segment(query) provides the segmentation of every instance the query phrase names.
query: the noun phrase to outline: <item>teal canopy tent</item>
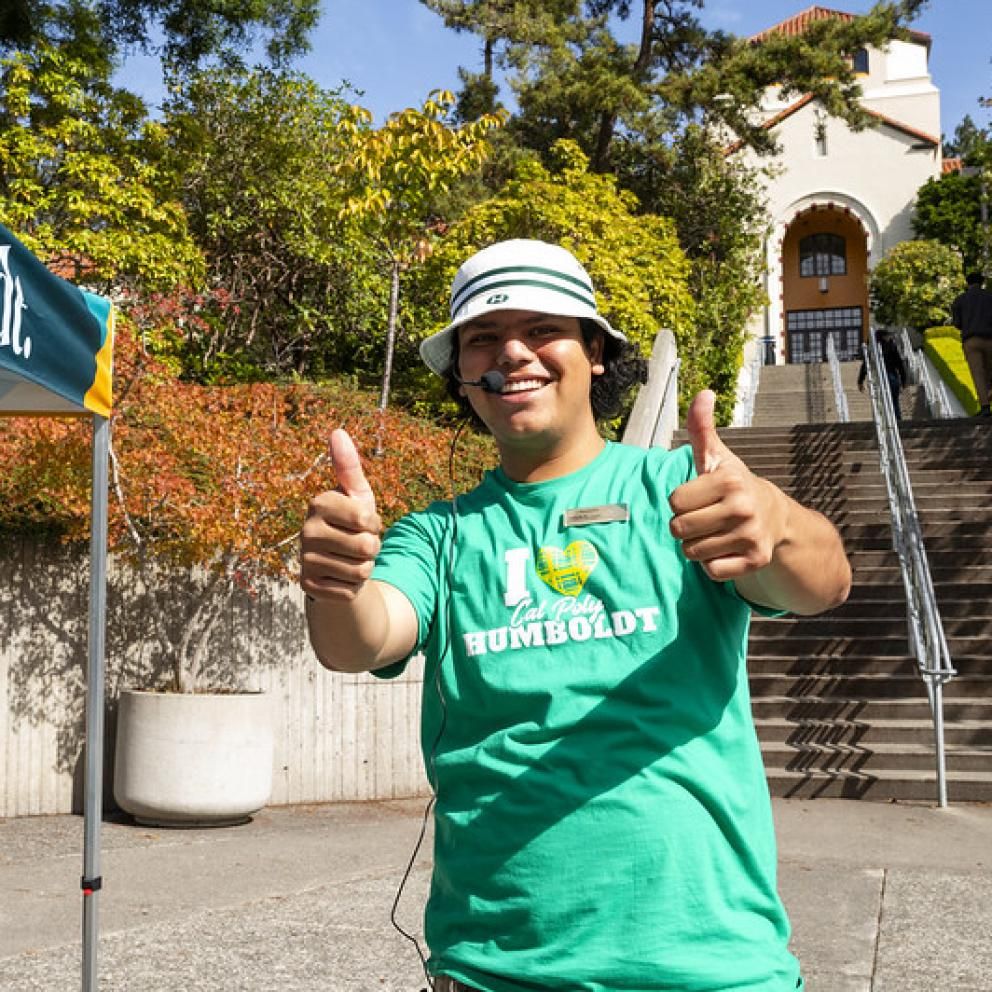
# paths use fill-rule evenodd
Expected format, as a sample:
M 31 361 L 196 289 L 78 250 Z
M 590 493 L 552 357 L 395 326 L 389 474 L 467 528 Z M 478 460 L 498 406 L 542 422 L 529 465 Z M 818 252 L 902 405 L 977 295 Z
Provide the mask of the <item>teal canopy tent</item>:
M 109 300 L 86 292 L 54 275 L 4 227 L 0 224 L 0 416 L 91 416 L 93 424 L 91 551 L 86 713 L 82 939 L 83 943 L 82 988 L 87 992 L 97 989 L 98 894 L 100 889 L 100 829 L 102 817 L 102 797 L 108 469 L 112 378 L 113 308 Z

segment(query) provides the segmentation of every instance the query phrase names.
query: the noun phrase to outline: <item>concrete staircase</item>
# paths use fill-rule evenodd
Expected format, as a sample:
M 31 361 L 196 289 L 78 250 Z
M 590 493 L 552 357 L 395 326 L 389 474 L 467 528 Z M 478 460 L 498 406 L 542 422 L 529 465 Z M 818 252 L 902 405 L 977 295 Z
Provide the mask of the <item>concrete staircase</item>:
M 808 418 L 832 412 L 833 395 L 826 366 L 762 368 L 757 409 L 780 416 L 779 424 L 720 430 L 722 439 L 755 471 L 830 518 L 842 533 L 852 564 L 855 581 L 847 604 L 818 618 L 754 619 L 748 652 L 753 709 L 772 795 L 807 798 L 816 796 L 934 801 L 937 796 L 933 730 L 926 690 L 909 650 L 903 581 L 892 545 L 890 517 L 873 424 L 865 420 L 846 424 L 810 422 Z M 949 801 L 992 801 L 992 422 L 977 420 L 903 422 L 902 435 L 939 604 L 957 677 L 944 688 Z M 848 363 L 844 371 L 852 417 L 862 398 L 856 389 L 857 363 Z M 791 407 L 773 388 L 780 383 L 795 402 Z M 903 394 L 904 415 L 920 400 Z M 793 388 L 804 379 L 810 390 Z
M 834 423 L 838 420 L 835 397 L 829 367 L 826 363 L 762 366 L 752 423 L 752 427 L 777 427 L 782 425 Z M 841 366 L 841 378 L 847 400 L 851 422 L 872 420 L 872 415 L 867 388 L 863 394 L 856 388 L 860 362 L 843 362 Z M 908 419 L 927 417 L 922 390 L 917 386 L 909 386 L 903 392 L 900 403 L 903 415 Z

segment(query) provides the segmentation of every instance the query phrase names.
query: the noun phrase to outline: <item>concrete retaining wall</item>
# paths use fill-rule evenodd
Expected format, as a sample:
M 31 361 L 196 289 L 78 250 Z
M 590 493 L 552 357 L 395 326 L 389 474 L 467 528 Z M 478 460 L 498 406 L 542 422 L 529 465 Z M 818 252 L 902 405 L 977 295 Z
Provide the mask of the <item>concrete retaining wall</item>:
M 111 560 L 107 619 L 106 782 L 111 784 L 117 696 L 122 688 L 167 685 L 176 647 L 189 632 L 200 686 L 260 688 L 272 694 L 275 723 L 273 804 L 404 797 L 428 794 L 419 748 L 419 723 L 422 665 L 413 662 L 401 678 L 381 682 L 367 675 L 345 675 L 324 671 L 307 646 L 300 590 L 294 585 L 273 584 L 257 595 L 217 593 L 207 575 L 128 569 Z M 0 548 L 0 817 L 80 812 L 82 801 L 89 558 L 79 550 L 28 543 Z

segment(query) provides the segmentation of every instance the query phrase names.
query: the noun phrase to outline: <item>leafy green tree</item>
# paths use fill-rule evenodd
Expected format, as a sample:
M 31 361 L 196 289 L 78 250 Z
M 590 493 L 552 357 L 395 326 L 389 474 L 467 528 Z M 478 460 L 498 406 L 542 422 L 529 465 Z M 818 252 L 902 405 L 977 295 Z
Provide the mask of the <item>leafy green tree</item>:
M 409 108 L 392 115 L 382 128 L 372 131 L 355 130 L 357 141 L 354 153 L 335 170 L 351 190 L 343 213 L 357 221 L 375 247 L 388 272 L 390 289 L 385 356 L 380 397 L 380 410 L 388 405 L 398 324 L 401 274 L 428 256 L 439 227 L 433 212 L 433 205 L 462 177 L 478 169 L 488 152 L 487 136 L 502 121 L 497 115 L 485 115 L 477 121 L 453 127 L 445 119 L 455 100 L 446 90 L 433 92 L 420 110 Z
M 371 344 L 387 290 L 382 277 L 377 277 L 373 252 L 353 221 L 342 217 L 348 190 L 338 174 L 368 130 L 368 113 L 347 103 L 340 93 L 324 91 L 306 76 L 261 69 L 250 71 L 218 68 L 192 75 L 166 107 L 166 124 L 172 136 L 171 159 L 192 231 L 209 260 L 209 282 L 230 296 L 222 312 L 215 307 L 206 324 L 185 323 L 181 358 L 189 373 L 205 381 L 299 374 L 313 376 L 375 365 Z
M 848 20 L 842 17 L 830 17 L 809 22 L 800 34 L 768 33 L 755 40 L 710 36 L 710 53 L 686 70 L 673 71 L 659 84 L 659 93 L 670 107 L 728 129 L 743 141 L 760 151 L 775 151 L 774 135 L 761 127 L 753 112 L 769 87 L 776 87 L 781 100 L 812 94 L 827 113 L 845 120 L 855 131 L 874 124 L 860 102 L 861 90 L 851 57 L 863 47 L 885 48 L 891 39 L 906 37 L 908 26 L 929 0 L 880 0 L 867 13 Z
M 223 0 L 6 0 L 0 18 L 0 49 L 44 45 L 73 48 L 75 57 L 80 57 L 84 46 L 114 62 L 124 53 L 136 47 L 146 52 L 156 51 L 170 64 L 192 68 L 212 58 L 240 65 L 241 55 L 261 36 L 266 38 L 266 53 L 276 65 L 308 49 L 307 35 L 318 22 L 320 0 L 240 0 L 236 4 Z
M 545 151 L 559 138 L 574 138 L 590 158 L 596 172 L 612 167 L 617 142 L 640 141 L 643 134 L 653 132 L 653 141 L 678 132 L 687 122 L 704 119 L 722 126 L 757 148 L 772 149 L 773 138 L 756 124 L 753 113 L 769 85 L 779 86 L 783 96 L 812 92 L 829 111 L 862 128 L 870 121 L 857 102 L 860 91 L 851 63 L 851 55 L 864 45 L 884 46 L 924 4 L 926 0 L 891 0 L 879 3 L 867 14 L 849 21 L 838 17 L 813 22 L 802 35 L 770 34 L 758 44 L 704 29 L 696 15 L 702 0 L 591 0 L 560 11 L 553 23 L 541 22 L 541 32 L 521 37 L 502 27 L 505 57 L 520 110 L 511 125 L 524 144 Z M 441 0 L 423 0 L 435 9 L 449 9 L 445 21 L 460 30 L 471 30 L 485 40 L 492 37 L 493 24 L 506 25 L 515 12 L 533 9 L 533 0 L 456 4 Z M 611 25 L 634 16 L 640 18 L 637 44 L 620 43 Z
M 590 172 L 588 160 L 574 142 L 563 141 L 552 149 L 553 169 L 532 161 L 520 163 L 516 174 L 495 197 L 476 205 L 451 227 L 433 255 L 416 274 L 412 297 L 418 305 L 418 322 L 425 336 L 447 323 L 448 289 L 458 265 L 476 249 L 506 238 L 531 237 L 565 245 L 584 264 L 596 285 L 602 313 L 648 356 L 659 328 L 669 327 L 681 346 L 691 351 L 695 308 L 688 286 L 689 265 L 677 241 L 671 220 L 650 214 L 638 216 L 636 197 L 618 188 L 615 178 Z M 690 362 L 684 380 L 685 395 L 709 383 L 708 369 Z
M 37 19 L 37 3 L 33 0 L 8 0 L 0 9 L 0 46 L 23 45 L 30 42 Z
M 992 139 L 988 127 L 983 128 L 976 124 L 970 115 L 966 115 L 955 127 L 954 135 L 951 140 L 944 139 L 942 151 L 945 158 L 961 158 L 967 161 L 974 159 L 984 160 L 988 154 L 988 147 Z
M 963 170 L 928 182 L 919 192 L 914 215 L 914 228 L 920 237 L 934 238 L 957 248 L 964 258 L 966 271 L 983 271 L 987 277 L 992 275 L 992 126 L 980 127 L 967 114 L 956 128 L 953 140 L 944 144 L 944 157 L 960 157 L 963 161 Z M 983 98 L 978 101 L 984 107 L 992 107 L 992 101 Z
M 741 359 L 751 317 L 766 301 L 761 279 L 765 264 L 764 245 L 768 222 L 759 176 L 724 151 L 704 128 L 690 125 L 671 145 L 654 147 L 648 155 L 643 148 L 630 148 L 623 169 L 646 211 L 669 217 L 674 221 L 680 244 L 690 263 L 689 285 L 697 306 L 693 347 L 705 354 L 703 365 L 709 370 L 711 386 L 719 395 L 718 417 L 726 423 L 731 415 Z
M 870 297 L 876 320 L 883 325 L 906 325 L 922 333 L 927 328 L 948 323 L 952 302 L 965 286 L 960 255 L 952 248 L 932 240 L 905 241 L 894 246 L 875 268 L 870 277 Z
M 938 241 L 957 250 L 963 260 L 966 272 L 981 269 L 987 233 L 981 219 L 982 181 L 980 174 L 949 173 L 937 179 L 931 179 L 918 190 L 913 214 L 913 229 L 918 238 Z
M 579 11 L 579 0 L 420 0 L 430 9 L 441 16 L 448 27 L 458 32 L 468 31 L 479 35 L 483 45 L 483 67 L 482 78 L 492 84 L 496 66 L 505 67 L 506 50 L 512 45 L 534 45 L 558 34 L 558 25 L 567 18 L 576 16 Z
M 111 87 L 106 78 L 93 78 L 90 66 L 48 46 L 0 59 L 0 218 L 21 237 L 27 246 L 67 275 L 109 293 L 138 288 L 166 288 L 182 282 L 194 284 L 202 277 L 203 258 L 189 235 L 181 203 L 171 195 L 171 177 L 162 162 L 166 139 L 162 126 L 146 120 L 141 102 Z

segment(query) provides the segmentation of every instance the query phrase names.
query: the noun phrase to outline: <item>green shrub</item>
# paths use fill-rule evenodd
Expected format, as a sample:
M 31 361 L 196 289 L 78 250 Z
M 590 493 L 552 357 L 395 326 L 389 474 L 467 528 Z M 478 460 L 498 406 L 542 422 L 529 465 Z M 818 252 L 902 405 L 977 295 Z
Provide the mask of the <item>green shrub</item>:
M 939 326 L 927 329 L 924 334 L 924 351 L 936 368 L 944 381 L 959 400 L 968 414 L 976 414 L 979 409 L 976 389 L 964 355 L 959 329 L 947 326 Z
M 872 307 L 878 324 L 892 326 L 905 325 L 920 331 L 948 317 L 954 298 L 966 287 L 960 257 L 954 249 L 934 241 L 906 241 L 895 245 L 878 264 L 870 276 L 869 287 Z
M 498 194 L 473 207 L 449 229 L 428 260 L 407 274 L 407 304 L 412 309 L 407 324 L 429 333 L 447 324 L 446 303 L 450 284 L 459 265 L 480 247 L 508 238 L 536 238 L 563 245 L 586 267 L 597 290 L 602 314 L 649 358 L 659 328 L 668 327 L 674 332 L 683 361 L 680 382 L 684 402 L 714 380 L 694 336 L 696 305 L 688 288 L 690 265 L 678 242 L 672 220 L 656 215 L 636 215 L 636 197 L 618 187 L 615 177 L 589 171 L 587 159 L 572 141 L 559 141 L 553 148 L 558 168 L 553 172 L 534 162 L 523 162 Z
M 960 332 L 958 328 L 951 326 L 938 326 L 929 328 L 925 332 L 925 340 L 952 340 L 961 343 Z

